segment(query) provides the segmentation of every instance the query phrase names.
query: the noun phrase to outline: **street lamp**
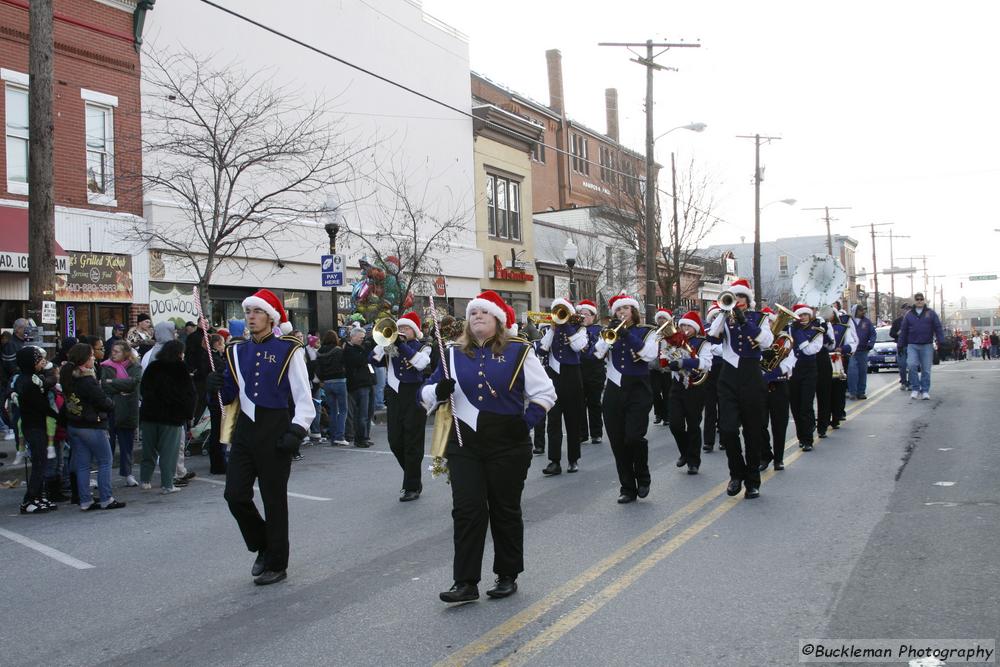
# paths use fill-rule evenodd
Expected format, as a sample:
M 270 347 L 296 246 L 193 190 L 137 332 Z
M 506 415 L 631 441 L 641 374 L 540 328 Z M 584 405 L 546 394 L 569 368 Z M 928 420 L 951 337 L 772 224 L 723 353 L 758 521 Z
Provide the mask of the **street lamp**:
M 571 302 L 575 302 L 577 298 L 576 291 L 576 284 L 574 278 L 574 269 L 578 254 L 578 248 L 573 241 L 572 238 L 568 238 L 563 251 L 564 259 L 568 268 L 569 274 L 569 297 Z
M 657 136 L 654 140 L 654 142 L 674 131 L 679 129 L 683 129 L 699 133 L 703 131 L 707 128 L 707 124 L 699 122 L 693 122 L 688 124 L 675 127 Z
M 336 218 L 336 202 L 331 198 L 328 203 L 330 221 L 325 224 L 324 228 L 329 238 L 329 251 L 331 255 L 336 255 L 336 237 L 341 227 Z M 331 286 L 332 306 L 332 329 L 339 332 L 337 286 Z

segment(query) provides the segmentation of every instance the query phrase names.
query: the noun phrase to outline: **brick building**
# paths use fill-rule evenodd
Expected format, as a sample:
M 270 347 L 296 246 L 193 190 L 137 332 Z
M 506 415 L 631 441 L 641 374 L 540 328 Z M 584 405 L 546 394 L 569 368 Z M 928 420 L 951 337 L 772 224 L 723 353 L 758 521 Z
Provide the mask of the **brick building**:
M 57 275 L 58 330 L 62 335 L 108 333 L 107 327 L 115 322 L 128 323 L 147 308 L 146 254 L 125 240 L 133 224 L 142 217 L 140 127 L 140 62 L 133 30 L 134 0 L 54 0 L 54 168 Z M 0 309 L 0 325 L 7 327 L 25 312 L 28 294 L 27 267 L 27 202 L 29 24 L 28 0 L 0 0 L 0 79 L 4 88 L 4 103 L 0 109 L 6 139 L 0 164 Z

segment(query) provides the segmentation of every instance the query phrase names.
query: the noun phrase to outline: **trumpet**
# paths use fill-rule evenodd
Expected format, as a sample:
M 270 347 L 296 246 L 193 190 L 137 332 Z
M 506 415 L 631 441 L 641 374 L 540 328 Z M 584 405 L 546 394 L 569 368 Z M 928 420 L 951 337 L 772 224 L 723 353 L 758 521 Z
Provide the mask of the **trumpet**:
M 613 328 L 606 328 L 601 330 L 600 335 L 601 339 L 609 345 L 613 345 L 617 340 L 621 329 L 626 326 L 628 320 L 622 320 L 618 325 Z
M 372 336 L 376 344 L 380 346 L 390 346 L 394 344 L 398 337 L 398 332 L 395 321 L 391 318 L 383 318 L 375 323 L 372 332 Z
M 736 295 L 732 292 L 727 290 L 720 293 L 717 299 L 720 310 L 721 310 L 727 313 L 732 313 L 736 306 Z
M 568 323 L 573 324 L 582 324 L 582 316 L 576 315 L 572 315 L 566 306 L 559 304 L 551 312 L 537 311 L 527 311 L 527 317 L 537 325 L 543 324 L 560 325 Z
M 664 339 L 669 339 L 677 333 L 678 329 L 674 321 L 669 317 L 660 327 L 655 330 L 654 336 Z

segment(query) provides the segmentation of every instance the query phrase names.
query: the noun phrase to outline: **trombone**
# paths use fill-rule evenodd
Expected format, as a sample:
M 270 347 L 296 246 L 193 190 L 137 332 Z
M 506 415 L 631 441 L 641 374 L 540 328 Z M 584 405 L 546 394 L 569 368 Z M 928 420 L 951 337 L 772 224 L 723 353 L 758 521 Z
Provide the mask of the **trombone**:
M 372 336 L 376 344 L 380 346 L 390 346 L 394 344 L 398 337 L 398 332 L 395 321 L 391 318 L 383 318 L 375 323 L 372 332 Z
M 628 320 L 622 320 L 618 325 L 613 328 L 609 327 L 601 330 L 600 335 L 601 339 L 609 345 L 613 345 L 617 340 L 621 329 L 626 326 Z
M 561 325 L 571 321 L 574 317 L 565 305 L 559 304 L 549 312 L 537 311 L 529 311 L 526 316 L 537 325 L 544 324 Z

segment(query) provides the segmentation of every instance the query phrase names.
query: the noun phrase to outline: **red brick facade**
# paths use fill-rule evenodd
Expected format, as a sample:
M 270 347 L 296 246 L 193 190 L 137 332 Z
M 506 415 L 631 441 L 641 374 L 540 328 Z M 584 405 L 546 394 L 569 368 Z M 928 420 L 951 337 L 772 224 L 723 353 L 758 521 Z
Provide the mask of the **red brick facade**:
M 69 207 L 128 213 L 142 216 L 142 198 L 137 175 L 141 173 L 140 108 L 140 62 L 132 41 L 132 13 L 92 0 L 55 0 L 54 40 L 55 44 L 54 71 L 54 176 L 56 205 Z M 113 109 L 115 194 L 117 207 L 103 206 L 88 202 L 86 177 L 85 100 L 80 97 L 82 89 L 118 97 L 118 106 Z M 29 72 L 28 61 L 29 17 L 27 0 L 0 0 L 0 67 L 25 74 Z M 5 156 L 0 161 L 0 198 L 27 200 L 26 196 L 7 193 L 7 161 Z M 5 125 L 5 105 L 0 104 L 0 125 Z

